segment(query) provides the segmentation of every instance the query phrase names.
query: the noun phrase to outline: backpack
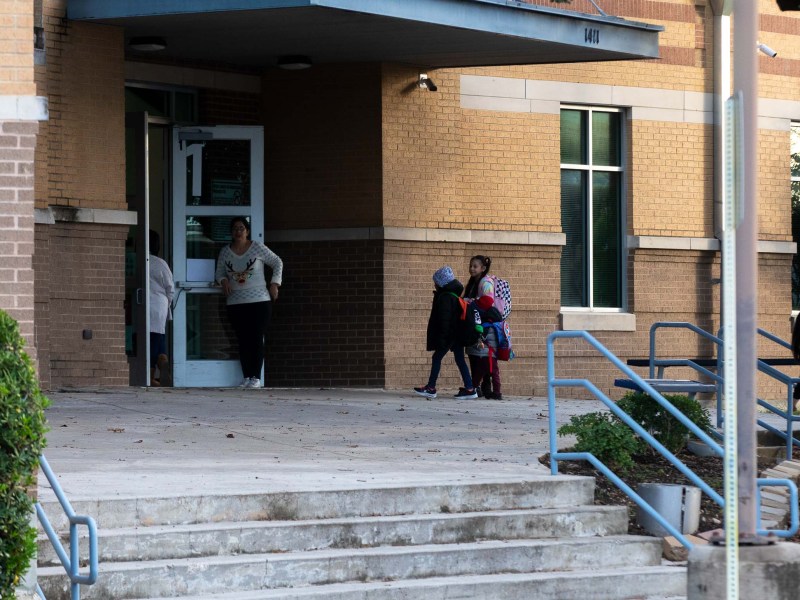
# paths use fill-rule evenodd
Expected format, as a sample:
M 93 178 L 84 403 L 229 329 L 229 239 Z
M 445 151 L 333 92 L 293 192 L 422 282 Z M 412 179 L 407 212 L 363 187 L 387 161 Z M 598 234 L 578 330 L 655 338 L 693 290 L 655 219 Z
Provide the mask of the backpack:
M 510 289 L 510 286 L 507 280 L 498 277 L 494 275 L 488 275 L 487 277 L 492 281 L 494 288 L 494 305 L 502 315 L 502 320 L 505 321 L 510 314 L 512 306 L 512 301 Z
M 498 360 L 509 361 L 516 357 L 512 347 L 512 341 L 510 328 L 507 322 L 501 322 L 487 323 L 482 327 L 485 329 L 492 328 L 497 338 L 497 349 L 489 348 L 489 357 L 495 354 Z
M 480 314 L 474 303 L 467 303 L 463 298 L 457 297 L 460 306 L 459 325 L 457 337 L 457 342 L 461 345 L 465 347 L 471 346 L 477 343 L 483 336 L 483 327 Z

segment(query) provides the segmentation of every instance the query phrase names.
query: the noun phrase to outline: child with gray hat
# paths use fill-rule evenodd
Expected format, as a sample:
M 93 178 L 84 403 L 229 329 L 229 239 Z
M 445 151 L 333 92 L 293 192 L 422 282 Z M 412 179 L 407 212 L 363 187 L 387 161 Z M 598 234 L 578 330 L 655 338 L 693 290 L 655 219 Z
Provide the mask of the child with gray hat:
M 435 288 L 432 306 L 427 329 L 427 340 L 426 349 L 433 352 L 430 376 L 426 386 L 413 388 L 416 394 L 432 399 L 437 397 L 436 385 L 443 357 L 451 350 L 465 386 L 454 396 L 460 399 L 473 399 L 477 396 L 465 358 L 463 346 L 458 343 L 458 334 L 461 317 L 460 297 L 464 287 L 455 277 L 450 266 L 444 266 L 433 273 Z

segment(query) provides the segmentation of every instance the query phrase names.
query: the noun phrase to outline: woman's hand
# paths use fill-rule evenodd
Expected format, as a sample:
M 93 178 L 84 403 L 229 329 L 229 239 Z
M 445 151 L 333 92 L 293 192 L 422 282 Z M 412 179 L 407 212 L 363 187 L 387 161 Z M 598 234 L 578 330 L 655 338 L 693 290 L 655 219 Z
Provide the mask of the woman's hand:
M 231 294 L 231 287 L 228 279 L 226 278 L 221 280 L 221 285 L 224 296 L 227 297 Z
M 279 288 L 278 284 L 273 282 L 269 284 L 269 288 L 268 289 L 270 296 L 272 300 L 273 301 L 277 300 L 279 292 Z

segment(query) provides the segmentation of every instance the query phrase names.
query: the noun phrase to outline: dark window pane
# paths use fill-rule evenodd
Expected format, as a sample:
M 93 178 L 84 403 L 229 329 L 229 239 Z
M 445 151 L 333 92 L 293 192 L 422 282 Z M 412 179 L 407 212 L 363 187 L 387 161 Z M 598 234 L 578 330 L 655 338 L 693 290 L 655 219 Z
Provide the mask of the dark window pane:
M 174 119 L 180 123 L 193 123 L 196 121 L 195 112 L 195 94 L 183 92 L 176 92 L 174 95 L 174 100 L 175 104 L 174 109 Z
M 562 229 L 566 237 L 566 245 L 562 248 L 561 265 L 561 306 L 587 307 L 586 232 L 586 172 L 571 170 L 561 170 L 561 215 Z
M 561 117 L 560 143 L 561 147 L 561 164 L 587 164 L 586 143 L 586 123 L 587 115 L 586 111 L 570 110 L 561 110 Z
M 169 98 L 169 92 L 163 90 L 129 87 L 125 88 L 126 99 L 125 112 L 146 112 L 151 116 L 168 116 Z
M 620 278 L 621 265 L 619 195 L 619 173 L 594 172 L 593 177 L 593 287 L 593 306 L 598 307 L 621 307 Z
M 793 125 L 791 129 L 790 138 L 790 151 L 791 155 L 790 159 L 791 177 L 800 177 L 800 125 Z
M 592 157 L 594 165 L 603 166 L 620 166 L 620 113 L 594 112 L 592 118 Z
M 202 147 L 202 163 L 201 184 L 199 190 L 193 187 L 193 170 L 197 164 L 192 156 L 186 156 L 187 205 L 228 206 L 250 206 L 250 177 L 251 173 L 249 140 L 209 140 Z

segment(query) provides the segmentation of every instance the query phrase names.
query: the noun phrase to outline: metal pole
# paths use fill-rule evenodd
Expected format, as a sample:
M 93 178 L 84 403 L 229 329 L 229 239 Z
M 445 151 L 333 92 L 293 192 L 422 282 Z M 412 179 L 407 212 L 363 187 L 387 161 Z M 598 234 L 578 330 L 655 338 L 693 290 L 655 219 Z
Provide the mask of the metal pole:
M 736 0 L 734 6 L 734 90 L 741 93 L 743 106 L 742 171 L 739 181 L 743 181 L 743 220 L 737 230 L 736 249 L 737 398 L 738 492 L 740 541 L 747 542 L 757 539 L 757 511 L 755 423 L 756 419 L 756 377 L 757 355 L 756 341 L 757 319 L 757 234 L 758 230 L 757 211 L 758 174 L 757 167 L 757 146 L 758 59 L 756 50 L 759 21 L 758 2 L 751 0 Z

